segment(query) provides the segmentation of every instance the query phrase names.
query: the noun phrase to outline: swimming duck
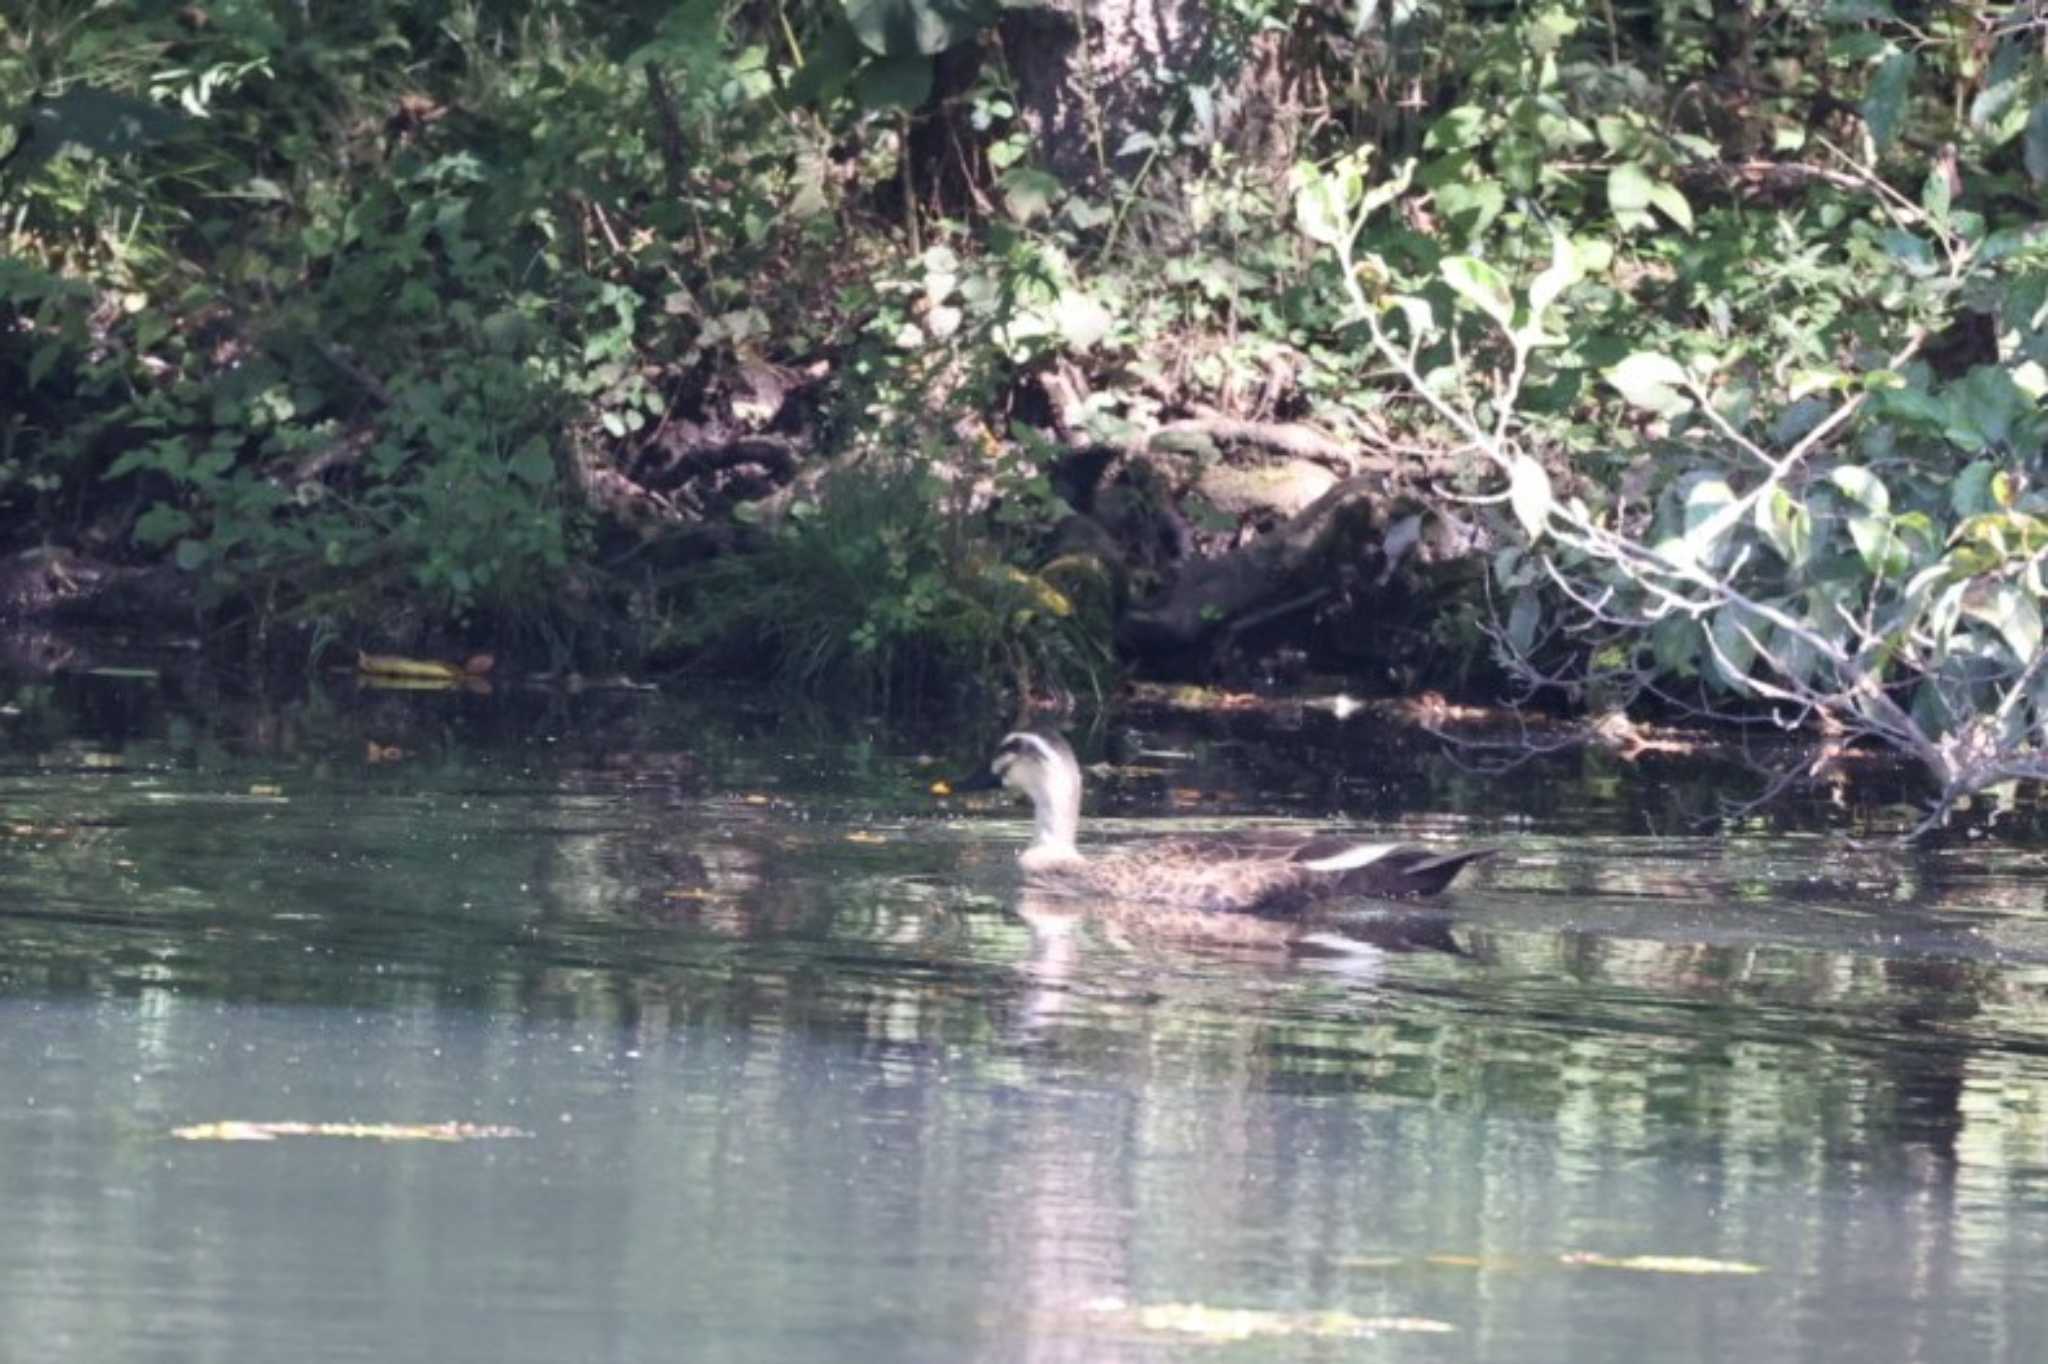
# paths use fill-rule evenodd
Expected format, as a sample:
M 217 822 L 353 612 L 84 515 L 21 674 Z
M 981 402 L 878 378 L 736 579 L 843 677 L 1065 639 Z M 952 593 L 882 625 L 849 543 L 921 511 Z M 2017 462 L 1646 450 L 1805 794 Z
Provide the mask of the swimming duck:
M 1085 858 L 1076 845 L 1082 790 L 1081 768 L 1069 744 L 1057 734 L 1026 730 L 1005 735 L 985 772 L 958 784 L 958 789 L 1006 787 L 1028 796 L 1034 809 L 1034 840 L 1018 858 L 1030 892 L 1110 901 L 1178 921 L 1153 925 L 1165 931 L 1201 928 L 1188 936 L 1269 940 L 1275 919 L 1299 920 L 1319 902 L 1346 896 L 1392 899 L 1433 895 L 1444 890 L 1467 864 L 1492 854 L 1493 848 L 1447 852 L 1327 836 L 1306 836 L 1279 831 L 1169 839 L 1126 851 Z

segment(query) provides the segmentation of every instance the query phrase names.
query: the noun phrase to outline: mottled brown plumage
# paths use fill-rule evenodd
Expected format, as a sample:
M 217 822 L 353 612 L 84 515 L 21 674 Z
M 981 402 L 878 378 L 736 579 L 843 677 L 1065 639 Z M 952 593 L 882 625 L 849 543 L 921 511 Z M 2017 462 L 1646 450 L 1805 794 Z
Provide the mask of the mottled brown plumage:
M 1081 793 L 1080 768 L 1069 746 L 1058 735 L 1021 731 L 1006 736 L 979 785 L 1003 785 L 1032 799 L 1036 837 L 1019 859 L 1032 897 L 1097 902 L 1123 917 L 1143 916 L 1152 932 L 1222 941 L 1269 941 L 1300 930 L 1316 905 L 1344 896 L 1392 899 L 1432 895 L 1443 891 L 1467 864 L 1491 854 L 1490 849 L 1447 852 L 1323 836 L 1310 837 L 1274 832 L 1176 838 L 1095 857 L 1084 856 L 1076 845 Z

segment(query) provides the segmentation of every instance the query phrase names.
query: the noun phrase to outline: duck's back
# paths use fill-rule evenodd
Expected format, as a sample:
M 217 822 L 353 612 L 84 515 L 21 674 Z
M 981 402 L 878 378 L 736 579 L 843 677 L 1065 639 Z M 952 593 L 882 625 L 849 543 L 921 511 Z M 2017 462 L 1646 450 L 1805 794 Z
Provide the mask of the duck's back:
M 1330 897 L 1352 895 L 1382 898 L 1406 898 L 1439 893 L 1469 862 L 1490 855 L 1491 849 L 1444 854 L 1398 845 L 1363 845 L 1355 840 L 1254 832 L 1243 835 L 1171 839 L 1128 852 L 1112 852 L 1031 873 L 1033 884 L 1046 891 L 1207 914 L 1234 914 L 1295 919 Z
M 1305 912 L 1318 897 L 1318 881 L 1329 879 L 1286 859 L 1286 851 L 1262 840 L 1191 838 L 1153 843 L 1133 852 L 1110 852 L 1032 875 L 1034 885 L 1054 892 L 1137 905 L 1207 914 L 1248 914 L 1266 917 L 1293 917 Z

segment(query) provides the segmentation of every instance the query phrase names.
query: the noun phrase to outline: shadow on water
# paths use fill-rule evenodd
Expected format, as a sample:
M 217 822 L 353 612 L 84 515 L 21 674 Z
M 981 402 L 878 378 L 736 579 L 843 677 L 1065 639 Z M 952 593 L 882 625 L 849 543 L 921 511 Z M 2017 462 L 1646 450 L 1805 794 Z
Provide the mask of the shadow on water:
M 1731 777 L 1706 765 L 1557 758 L 1493 778 L 1319 712 L 1282 722 L 1135 720 L 1094 737 L 1093 835 L 1108 841 L 1251 819 L 1507 846 L 1431 911 L 1355 909 L 1343 924 L 1365 949 L 1285 958 L 1130 943 L 1087 920 L 1051 927 L 1021 915 L 1011 862 L 1029 829 L 1018 808 L 934 801 L 923 788 L 983 739 L 813 719 L 723 694 L 364 694 L 335 682 L 284 705 L 236 704 L 125 674 L 16 684 L 0 727 L 0 1212 L 0 1289 L 10 1353 L 115 1360 L 236 1352 L 270 1358 L 1090 1360 L 1381 1355 L 1529 1360 L 2034 1359 L 2048 1331 L 2048 932 L 2041 853 L 1994 839 L 1909 849 L 1863 836 L 1905 822 L 1897 792 L 1712 826 Z M 525 1136 L 452 1145 L 314 1135 L 253 1144 L 176 1140 L 174 1130 L 224 1121 L 494 1125 Z

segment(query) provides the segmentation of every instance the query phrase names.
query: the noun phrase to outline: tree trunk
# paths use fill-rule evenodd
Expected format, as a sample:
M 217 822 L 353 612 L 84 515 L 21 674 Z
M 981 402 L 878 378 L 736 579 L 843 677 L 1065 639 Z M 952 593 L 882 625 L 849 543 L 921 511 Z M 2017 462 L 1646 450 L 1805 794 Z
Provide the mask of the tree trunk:
M 1110 170 L 1127 175 L 1146 159 L 1143 150 L 1123 155 L 1122 146 L 1133 133 L 1159 133 L 1172 109 L 1172 93 L 1156 74 L 1163 70 L 1198 77 L 1208 65 L 1214 22 L 1203 0 L 1054 0 L 1048 4 L 1006 11 L 999 29 L 1009 68 L 1016 81 L 1022 119 L 1034 135 L 1044 166 L 1069 185 L 1082 186 Z

